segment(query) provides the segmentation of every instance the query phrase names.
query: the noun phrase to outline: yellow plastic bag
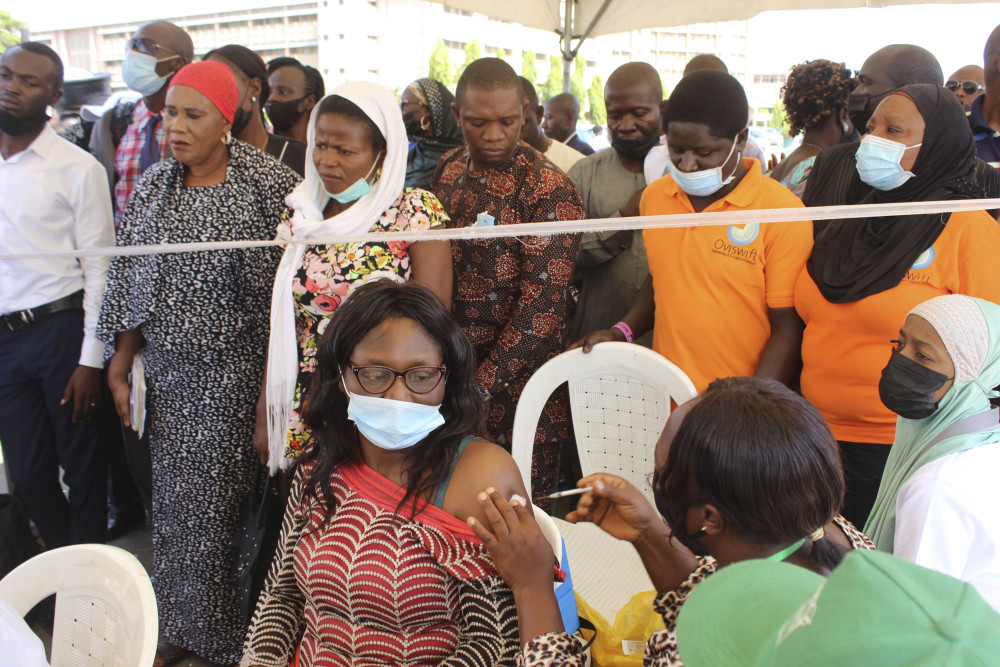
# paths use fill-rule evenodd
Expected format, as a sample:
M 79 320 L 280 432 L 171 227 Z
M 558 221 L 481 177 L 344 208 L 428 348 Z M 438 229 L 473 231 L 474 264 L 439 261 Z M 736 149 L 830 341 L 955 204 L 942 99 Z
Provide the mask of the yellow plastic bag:
M 646 641 L 654 632 L 665 628 L 662 617 L 653 610 L 653 603 L 656 596 L 656 591 L 646 591 L 635 594 L 618 613 L 613 627 L 577 593 L 576 598 L 579 615 L 593 623 L 597 630 L 595 641 L 591 646 L 591 658 L 593 667 L 641 667 Z

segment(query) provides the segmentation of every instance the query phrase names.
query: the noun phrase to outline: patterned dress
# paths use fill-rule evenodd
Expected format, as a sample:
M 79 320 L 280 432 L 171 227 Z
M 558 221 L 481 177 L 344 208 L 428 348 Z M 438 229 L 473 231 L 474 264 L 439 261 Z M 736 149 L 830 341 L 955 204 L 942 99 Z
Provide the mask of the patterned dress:
M 478 363 L 477 380 L 491 397 L 487 428 L 492 440 L 510 449 L 515 409 L 523 388 L 536 369 L 563 350 L 566 325 L 566 292 L 580 246 L 580 234 L 453 242 L 454 287 L 453 312 L 475 347 Z M 432 187 L 456 226 L 472 226 L 484 214 L 492 219 L 492 225 L 581 219 L 585 217 L 581 196 L 566 174 L 535 149 L 521 142 L 511 157 L 498 167 L 479 173 L 472 171 L 466 145 L 442 157 Z M 536 431 L 531 490 L 536 497 L 553 491 L 560 439 L 569 438 L 569 416 L 566 393 L 560 390 L 545 406 Z
M 519 641 L 513 594 L 496 572 L 486 549 L 466 524 L 435 506 L 422 502 L 415 517 L 409 502 L 396 514 L 405 491 L 361 462 L 346 463 L 332 473 L 329 484 L 335 507 L 329 523 L 320 529 L 327 509 L 305 490 L 304 480 L 313 465 L 309 462 L 297 468 L 277 554 L 252 622 L 242 665 L 311 667 L 386 666 L 428 667 L 434 665 L 457 667 L 512 665 Z
M 232 558 L 230 543 L 235 530 L 239 503 L 252 483 L 256 455 L 252 444 L 256 398 L 260 391 L 267 340 L 272 281 L 281 253 L 280 247 L 115 257 L 110 267 L 98 325 L 98 337 L 112 345 L 117 332 L 139 328 L 146 342 L 143 351 L 148 392 L 146 404 L 153 473 L 153 579 L 159 610 L 160 632 L 172 643 L 221 664 L 238 660 L 245 630 L 228 573 Z M 184 187 L 184 165 L 172 158 L 149 168 L 136 186 L 125 209 L 116 245 L 271 239 L 285 210 L 284 200 L 299 180 L 293 171 L 261 152 L 239 141 L 232 143 L 225 181 L 215 186 Z
M 647 642 L 643 660 L 644 667 L 684 667 L 677 650 L 676 623 L 683 604 L 694 589 L 706 578 L 718 569 L 717 561 L 710 555 L 699 559 L 699 565 L 677 589 L 660 594 L 654 601 L 654 610 L 663 617 L 665 628 L 652 634 Z M 536 637 L 527 643 L 517 656 L 516 665 L 520 667 L 583 667 L 585 660 L 580 643 L 572 636 L 566 633 L 549 633 Z M 854 550 L 875 550 L 875 546 L 870 539 L 842 516 L 836 515 L 833 520 L 844 533 Z
M 292 287 L 300 366 L 285 455 L 293 459 L 301 454 L 308 439 L 308 433 L 301 418 L 300 409 L 305 389 L 315 368 L 318 339 L 325 330 L 338 306 L 353 290 L 368 281 L 386 278 L 401 282 L 409 281 L 412 271 L 407 240 L 363 243 L 311 246 L 307 247 L 300 267 L 293 279 Z M 373 225 L 369 233 L 428 229 L 448 224 L 449 219 L 437 198 L 426 190 L 407 188 Z

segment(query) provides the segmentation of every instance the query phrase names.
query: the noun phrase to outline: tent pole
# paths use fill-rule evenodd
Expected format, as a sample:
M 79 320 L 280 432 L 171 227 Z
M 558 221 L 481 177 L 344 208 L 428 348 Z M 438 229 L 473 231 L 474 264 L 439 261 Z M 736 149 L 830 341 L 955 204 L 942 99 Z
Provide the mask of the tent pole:
M 562 43 L 563 73 L 563 92 L 570 92 L 571 88 L 571 68 L 574 58 L 572 50 L 573 18 L 573 5 L 576 0 L 564 0 L 565 5 L 564 12 Z

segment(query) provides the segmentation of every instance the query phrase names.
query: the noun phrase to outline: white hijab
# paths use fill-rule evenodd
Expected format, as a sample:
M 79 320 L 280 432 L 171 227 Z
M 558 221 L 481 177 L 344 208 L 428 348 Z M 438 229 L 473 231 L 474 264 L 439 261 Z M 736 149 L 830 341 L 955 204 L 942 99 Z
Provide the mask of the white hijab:
M 386 139 L 387 149 L 380 177 L 369 192 L 340 214 L 328 219 L 323 219 L 323 212 L 330 199 L 313 162 L 316 123 L 323 101 L 316 105 L 312 111 L 307 131 L 308 146 L 304 179 L 285 200 L 294 212 L 289 224 L 282 223 L 278 230 L 278 239 L 302 241 L 321 241 L 333 236 L 365 234 L 401 194 L 404 185 L 408 144 L 400 109 L 392 93 L 383 86 L 368 82 L 349 82 L 337 87 L 328 97 L 339 96 L 356 104 L 378 128 Z M 267 404 L 270 472 L 287 468 L 291 462 L 284 454 L 298 372 L 298 347 L 293 308 L 292 281 L 302 262 L 307 244 L 299 243 L 286 246 L 274 280 L 270 318 L 270 335 L 265 383 Z

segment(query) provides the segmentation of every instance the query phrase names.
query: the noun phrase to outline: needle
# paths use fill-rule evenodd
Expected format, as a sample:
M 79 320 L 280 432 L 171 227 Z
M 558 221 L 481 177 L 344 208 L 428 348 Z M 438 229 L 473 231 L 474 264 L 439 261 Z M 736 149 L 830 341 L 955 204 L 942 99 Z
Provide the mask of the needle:
M 589 485 L 584 487 L 557 492 L 546 496 L 546 498 L 553 499 L 575 495 L 579 495 L 590 492 L 593 487 Z

